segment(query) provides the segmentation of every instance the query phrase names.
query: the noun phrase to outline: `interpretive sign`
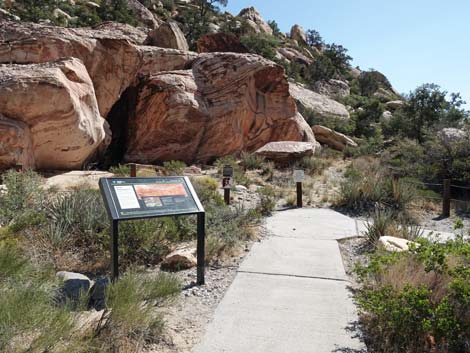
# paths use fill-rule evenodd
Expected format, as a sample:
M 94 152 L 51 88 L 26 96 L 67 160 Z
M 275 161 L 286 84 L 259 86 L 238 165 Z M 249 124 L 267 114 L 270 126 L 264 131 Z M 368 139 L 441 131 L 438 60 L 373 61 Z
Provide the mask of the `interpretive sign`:
M 298 170 L 294 170 L 293 174 L 294 182 L 299 183 L 304 181 L 305 175 L 304 170 L 296 169 Z
M 233 176 L 233 167 L 230 165 L 225 165 L 223 168 L 223 176 L 224 178 L 227 177 L 229 178 Z
M 100 181 L 100 188 L 105 198 L 109 216 L 113 219 L 121 220 L 154 217 L 159 217 L 172 215 L 195 214 L 201 212 L 205 212 L 189 180 L 187 177 L 155 177 L 153 178 L 102 178 Z
M 189 179 L 182 176 L 172 177 L 132 178 L 101 178 L 99 184 L 108 214 L 112 222 L 112 246 L 111 250 L 112 260 L 112 276 L 115 280 L 118 276 L 118 221 L 171 216 L 177 216 L 197 214 L 197 276 L 198 284 L 204 284 L 204 270 L 205 222 L 205 211 Z

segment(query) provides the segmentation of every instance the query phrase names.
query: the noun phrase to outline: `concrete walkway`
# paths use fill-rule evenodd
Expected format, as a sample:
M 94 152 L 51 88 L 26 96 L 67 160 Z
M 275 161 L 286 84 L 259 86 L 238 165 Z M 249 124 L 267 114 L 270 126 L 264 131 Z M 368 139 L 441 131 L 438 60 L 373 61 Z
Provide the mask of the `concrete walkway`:
M 192 352 L 200 353 L 320 353 L 341 352 L 348 353 L 365 352 L 364 346 L 357 337 L 357 332 L 349 330 L 357 318 L 350 292 L 347 288 L 348 284 L 339 249 L 336 239 L 358 235 L 363 228 L 362 224 L 348 217 L 328 209 L 297 209 L 277 213 L 267 220 L 267 229 L 273 235 L 256 244 L 241 266 L 235 279 L 216 311 L 214 319 L 210 324 L 202 341 Z

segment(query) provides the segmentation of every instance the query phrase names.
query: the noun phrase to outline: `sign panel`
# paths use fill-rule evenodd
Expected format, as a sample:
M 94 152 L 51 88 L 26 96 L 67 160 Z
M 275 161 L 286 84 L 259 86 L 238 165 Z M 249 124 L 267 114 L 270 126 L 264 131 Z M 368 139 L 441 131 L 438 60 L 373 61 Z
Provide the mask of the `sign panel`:
M 301 170 L 297 169 L 299 170 L 294 170 L 293 174 L 294 182 L 299 183 L 304 181 L 305 175 L 304 170 Z
M 191 184 L 190 180 L 186 177 L 154 177 L 152 178 L 101 178 L 99 183 L 101 191 L 104 197 L 107 210 L 112 219 L 118 220 L 158 217 L 173 215 L 195 214 L 205 212 Z
M 230 165 L 225 165 L 223 168 L 223 176 L 224 178 L 227 177 L 229 178 L 233 176 L 233 167 Z

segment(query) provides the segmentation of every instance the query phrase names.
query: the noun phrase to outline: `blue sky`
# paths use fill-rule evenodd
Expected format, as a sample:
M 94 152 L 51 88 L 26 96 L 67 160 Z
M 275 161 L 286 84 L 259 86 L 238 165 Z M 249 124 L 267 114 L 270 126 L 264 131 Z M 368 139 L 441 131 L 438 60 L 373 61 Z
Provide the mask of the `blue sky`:
M 244 7 L 255 6 L 266 20 L 276 20 L 282 32 L 288 32 L 293 24 L 298 23 L 306 29 L 315 29 L 320 32 L 326 42 L 334 42 L 345 46 L 353 58 L 353 66 L 359 65 L 363 69 L 373 68 L 384 73 L 399 92 L 406 93 L 424 83 L 436 83 L 449 92 L 459 92 L 467 103 L 466 108 L 470 110 L 470 0 L 397 0 L 391 1 L 365 0 L 229 0 L 226 10 L 236 15 Z

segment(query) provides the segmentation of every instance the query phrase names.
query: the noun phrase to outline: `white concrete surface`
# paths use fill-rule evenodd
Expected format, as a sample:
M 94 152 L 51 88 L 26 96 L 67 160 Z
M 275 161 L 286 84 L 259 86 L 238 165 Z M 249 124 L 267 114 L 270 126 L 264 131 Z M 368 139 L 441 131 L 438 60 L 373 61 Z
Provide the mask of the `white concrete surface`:
M 194 348 L 193 353 L 319 353 L 346 352 L 350 353 L 365 352 L 364 346 L 357 337 L 357 332 L 348 329 L 358 320 L 345 273 L 336 239 L 358 235 L 358 226 L 353 219 L 328 209 L 296 209 L 277 213 L 267 220 L 267 228 L 273 235 L 267 239 L 256 244 L 241 266 L 235 279 L 216 311 L 214 319 L 209 325 L 202 342 Z

